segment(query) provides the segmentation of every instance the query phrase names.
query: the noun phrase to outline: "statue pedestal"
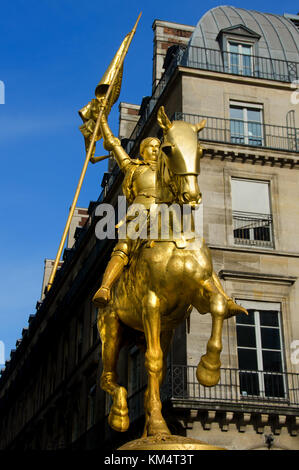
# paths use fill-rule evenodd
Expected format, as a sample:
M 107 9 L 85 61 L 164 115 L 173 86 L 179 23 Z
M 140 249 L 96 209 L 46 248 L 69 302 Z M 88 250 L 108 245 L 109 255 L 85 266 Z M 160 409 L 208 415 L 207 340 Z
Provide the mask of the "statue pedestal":
M 225 448 L 219 447 L 191 438 L 181 436 L 173 435 L 158 435 L 137 439 L 129 442 L 121 446 L 116 450 L 133 451 L 138 450 L 155 451 L 153 450 L 161 451 L 168 450 L 172 451 L 180 450 L 184 451 L 189 450 L 226 450 Z

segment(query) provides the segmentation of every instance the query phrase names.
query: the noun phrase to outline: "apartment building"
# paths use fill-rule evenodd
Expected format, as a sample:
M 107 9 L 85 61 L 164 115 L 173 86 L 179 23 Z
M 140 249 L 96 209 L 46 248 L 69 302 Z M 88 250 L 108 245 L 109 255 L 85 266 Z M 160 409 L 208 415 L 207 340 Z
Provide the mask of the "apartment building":
M 170 119 L 195 123 L 206 117 L 207 125 L 198 135 L 204 149 L 199 180 L 202 196 L 203 236 L 212 253 L 214 266 L 228 294 L 249 310 L 249 317 L 230 318 L 224 325 L 221 382 L 213 388 L 199 386 L 194 372 L 210 335 L 210 317 L 192 311 L 190 332 L 185 324 L 178 328 L 168 360 L 169 367 L 166 381 L 162 388 L 164 414 L 172 432 L 231 449 L 299 449 L 299 318 L 297 312 L 299 301 L 299 247 L 297 234 L 299 187 L 299 17 L 293 14 L 277 15 L 225 6 L 210 9 L 194 27 L 158 20 L 153 23 L 154 41 L 152 93 L 139 104 L 121 103 L 119 135 L 128 153 L 136 157 L 142 138 L 162 135 L 156 120 L 158 108 L 163 105 Z M 143 395 L 146 379 L 142 353 L 133 344 L 125 347 L 120 358 L 119 379 L 129 390 L 130 431 L 120 435 L 108 428 L 107 417 L 110 401 L 98 386 L 101 371 L 100 344 L 96 323 L 96 310 L 90 301 L 99 284 L 113 246 L 112 240 L 98 240 L 95 236 L 95 206 L 105 201 L 116 205 L 121 189 L 122 175 L 112 161 L 103 180 L 103 190 L 97 201 L 92 201 L 87 209 L 77 210 L 70 240 L 52 288 L 40 301 L 0 378 L 0 448 L 54 449 L 59 448 L 98 449 L 104 444 L 106 449 L 115 449 L 122 443 L 139 436 L 143 425 Z M 45 287 L 51 261 L 48 261 L 44 281 Z

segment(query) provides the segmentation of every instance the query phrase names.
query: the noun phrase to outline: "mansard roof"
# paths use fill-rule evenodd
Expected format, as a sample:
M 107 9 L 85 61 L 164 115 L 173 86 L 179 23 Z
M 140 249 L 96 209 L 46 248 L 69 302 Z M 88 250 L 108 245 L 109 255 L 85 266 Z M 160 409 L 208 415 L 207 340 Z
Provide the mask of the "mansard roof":
M 207 11 L 199 21 L 190 39 L 189 46 L 194 46 L 212 49 L 220 50 L 221 45 L 219 40 L 219 35 L 225 31 L 233 33 L 239 29 L 239 33 L 250 36 L 254 35 L 259 36 L 258 43 L 258 55 L 267 58 L 289 61 L 299 62 L 299 31 L 294 24 L 288 17 L 274 14 L 266 13 L 229 6 L 218 6 Z

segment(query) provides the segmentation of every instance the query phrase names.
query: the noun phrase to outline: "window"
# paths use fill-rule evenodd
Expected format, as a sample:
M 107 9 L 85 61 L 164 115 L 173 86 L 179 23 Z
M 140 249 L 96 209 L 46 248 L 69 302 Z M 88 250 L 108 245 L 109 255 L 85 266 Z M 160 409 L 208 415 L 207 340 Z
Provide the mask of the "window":
M 229 41 L 228 44 L 229 72 L 235 74 L 243 75 L 248 76 L 253 76 L 253 55 L 252 51 L 253 47 L 251 44 L 239 43 L 240 42 Z
M 68 371 L 69 350 L 69 343 L 68 338 L 69 337 L 65 336 L 63 344 L 63 354 L 62 373 L 62 380 L 64 380 L 66 378 Z
M 261 105 L 254 105 L 237 102 L 230 102 L 230 122 L 231 142 L 235 144 L 251 145 L 256 146 L 263 146 L 262 107 Z
M 236 317 L 237 339 L 238 357 L 239 367 L 240 391 L 243 396 L 257 396 L 266 397 L 285 398 L 286 394 L 286 388 L 284 376 L 284 364 L 282 346 L 282 336 L 280 303 L 256 302 L 237 301 L 248 310 L 249 316 L 241 315 Z
M 130 354 L 129 365 L 129 387 L 130 393 L 131 395 L 139 391 L 141 387 L 141 370 L 142 366 L 141 361 L 141 354 L 139 350 L 140 349 L 133 347 Z
M 73 410 L 72 423 L 72 442 L 76 441 L 78 439 L 79 435 L 79 418 L 78 405 L 76 404 Z
M 97 317 L 98 309 L 93 305 L 92 304 L 91 311 L 91 346 L 93 346 L 95 344 L 99 337 L 98 329 L 97 324 Z
M 57 354 L 55 353 L 54 352 L 52 358 L 50 361 L 50 365 L 49 370 L 51 371 L 50 374 L 50 394 L 52 394 L 54 392 L 56 383 L 56 377 L 57 359 Z
M 256 180 L 231 178 L 232 200 L 233 228 L 234 243 L 240 245 L 245 245 L 258 246 L 268 248 L 274 248 L 273 235 L 273 228 L 270 201 L 270 187 L 269 182 Z
M 96 396 L 96 384 L 94 384 L 91 388 L 89 392 L 88 398 L 87 411 L 87 429 L 89 429 L 91 427 L 95 424 L 95 416 Z
M 83 342 L 83 320 L 81 317 L 78 321 L 77 328 L 77 344 L 76 359 L 76 363 L 77 363 L 81 360 L 82 356 Z
M 144 385 L 143 368 L 143 358 L 141 353 L 139 349 L 135 346 L 130 350 L 129 361 L 129 366 L 128 385 L 129 393 L 130 397 L 133 397 L 129 404 L 130 414 L 129 416 L 131 421 L 133 421 L 141 416 L 143 412 L 143 403 L 144 397 L 142 391 Z

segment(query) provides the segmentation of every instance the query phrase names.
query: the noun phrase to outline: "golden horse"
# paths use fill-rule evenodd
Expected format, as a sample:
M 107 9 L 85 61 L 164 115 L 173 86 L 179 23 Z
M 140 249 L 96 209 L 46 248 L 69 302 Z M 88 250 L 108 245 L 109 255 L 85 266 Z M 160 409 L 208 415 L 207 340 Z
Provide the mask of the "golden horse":
M 128 327 L 143 333 L 145 338 L 145 364 L 148 380 L 144 398 L 145 422 L 143 437 L 167 434 L 171 434 L 161 412 L 160 388 L 166 371 L 166 359 L 175 328 L 189 316 L 193 306 L 201 314 L 210 313 L 212 317 L 211 335 L 208 341 L 206 353 L 201 357 L 197 370 L 197 379 L 202 385 L 211 386 L 218 384 L 220 376 L 220 355 L 222 348 L 222 329 L 224 320 L 238 313 L 248 313 L 227 296 L 213 270 L 211 254 L 203 239 L 198 239 L 194 248 L 194 240 L 157 239 L 153 242 L 140 243 L 130 262 L 112 289 L 110 301 L 106 307 L 99 308 L 98 319 L 98 328 L 102 343 L 102 353 L 103 369 L 100 382 L 101 388 L 110 394 L 113 400 L 108 420 L 111 427 L 118 431 L 127 431 L 129 424 L 126 389 L 118 384 L 116 370 L 119 353 L 124 341 L 124 333 Z M 158 159 L 157 184 L 160 190 L 160 202 L 168 204 L 176 202 L 180 207 L 184 204 L 195 206 L 200 202 L 201 196 L 198 185 L 199 163 L 202 151 L 198 141 L 198 132 L 205 124 L 192 125 L 182 121 L 170 122 L 162 106 L 158 113 L 158 121 L 163 130 L 163 140 Z

